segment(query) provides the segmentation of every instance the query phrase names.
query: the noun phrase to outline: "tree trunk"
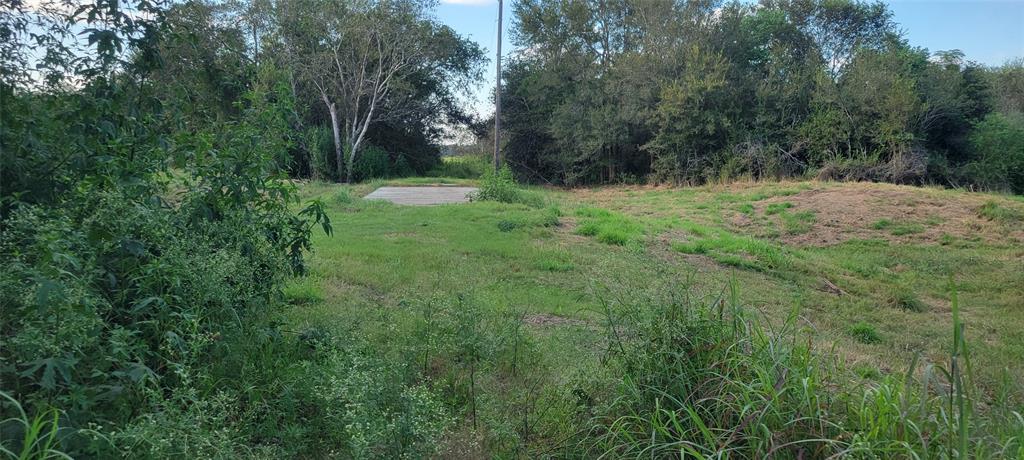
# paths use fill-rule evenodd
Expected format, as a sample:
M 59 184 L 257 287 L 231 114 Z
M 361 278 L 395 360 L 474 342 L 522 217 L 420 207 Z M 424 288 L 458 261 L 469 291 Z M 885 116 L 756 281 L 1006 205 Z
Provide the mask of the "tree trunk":
M 326 96 L 324 99 L 328 106 L 330 113 L 333 133 L 333 137 L 335 148 L 337 171 L 339 181 L 342 176 L 343 170 L 343 159 L 340 128 L 338 118 L 336 106 L 334 103 L 327 102 Z
M 345 183 L 352 183 L 353 178 L 354 160 L 356 156 L 356 148 L 358 147 L 355 143 L 351 143 L 348 147 L 347 166 L 346 179 Z

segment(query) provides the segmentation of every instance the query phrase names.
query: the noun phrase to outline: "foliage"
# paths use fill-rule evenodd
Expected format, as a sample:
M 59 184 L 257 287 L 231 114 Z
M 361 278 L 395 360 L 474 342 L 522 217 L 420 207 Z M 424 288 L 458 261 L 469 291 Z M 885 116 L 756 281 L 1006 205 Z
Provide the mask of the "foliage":
M 1007 116 L 996 113 L 989 115 L 976 126 L 970 136 L 970 141 L 974 149 L 974 154 L 970 162 L 963 166 L 964 175 L 971 181 L 990 189 L 1004 190 L 1019 194 L 1024 194 L 1024 114 Z
M 494 168 L 487 158 L 481 155 L 463 155 L 461 156 L 449 156 L 443 157 L 439 164 L 428 172 L 428 176 L 450 178 L 477 179 L 482 177 L 486 172 Z
M 577 234 L 594 237 L 599 241 L 607 244 L 623 246 L 630 244 L 639 244 L 644 231 L 641 225 L 624 215 L 606 210 L 597 208 L 584 207 L 576 210 L 576 214 L 579 218 L 576 230 Z
M 989 189 L 1010 188 L 1018 146 L 1007 144 L 1023 137 L 998 121 L 981 122 L 987 116 L 1012 117 L 1019 113 L 1020 61 L 989 69 L 967 60 L 959 50 L 931 52 L 908 45 L 882 3 L 857 0 L 765 1 L 755 5 L 735 1 L 716 8 L 716 2 L 649 2 L 622 0 L 589 4 L 567 4 L 530 0 L 515 5 L 517 45 L 532 51 L 518 56 L 506 69 L 508 101 L 503 113 L 508 139 L 504 153 L 519 176 L 537 182 L 573 184 L 618 182 L 641 176 L 653 182 L 692 183 L 815 175 L 822 179 L 975 185 Z
M 1024 427 L 1018 411 L 997 409 L 984 418 L 977 418 L 962 324 L 956 318 L 957 306 L 954 293 L 954 345 L 945 364 L 925 365 L 923 381 L 916 381 L 916 358 L 902 378 L 894 376 L 866 386 L 855 386 L 832 392 L 827 390 L 846 377 L 846 370 L 816 355 L 808 342 L 785 333 L 798 316 L 794 310 L 782 328 L 771 333 L 738 304 L 738 291 L 734 280 L 721 303 L 703 305 L 685 293 L 657 292 L 625 301 L 606 315 L 611 365 L 623 376 L 613 399 L 592 418 L 590 430 L 568 451 L 579 456 L 658 457 L 685 454 L 699 458 L 724 454 L 741 458 L 867 455 L 958 458 L 972 456 L 1018 455 L 1023 447 L 1015 434 Z M 952 390 L 932 393 L 929 385 L 946 379 Z M 866 339 L 876 333 L 863 324 L 857 328 Z
M 481 178 L 478 191 L 473 194 L 471 201 L 495 201 L 505 203 L 516 203 L 538 208 L 544 205 L 542 197 L 520 187 L 513 176 L 511 169 L 506 165 L 496 172 L 489 170 Z

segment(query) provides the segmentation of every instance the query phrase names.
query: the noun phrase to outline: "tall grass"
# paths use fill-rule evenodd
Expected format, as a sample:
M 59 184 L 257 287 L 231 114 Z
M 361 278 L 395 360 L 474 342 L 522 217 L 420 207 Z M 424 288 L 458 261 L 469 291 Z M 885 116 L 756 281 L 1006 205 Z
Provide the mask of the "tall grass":
M 20 403 L 5 392 L 0 391 L 0 406 L 5 414 L 13 412 L 15 416 L 7 417 L 0 421 L 0 454 L 5 458 L 24 460 L 35 459 L 72 458 L 58 449 L 59 418 L 60 414 L 58 410 L 52 408 L 31 417 L 25 412 Z
M 969 355 L 955 289 L 951 293 L 953 308 L 953 344 L 947 363 L 927 363 L 916 357 L 904 374 L 862 384 L 838 360 L 816 350 L 813 343 L 795 332 L 799 315 L 795 310 L 781 326 L 773 326 L 749 315 L 740 304 L 735 282 L 725 294 L 709 301 L 698 300 L 689 292 L 650 297 L 608 310 L 611 362 L 622 375 L 616 398 L 591 419 L 591 426 L 570 449 L 573 455 L 603 458 L 633 457 L 756 458 L 1020 458 L 1024 453 L 1024 417 L 1010 404 L 991 404 L 984 413 L 975 409 L 984 401 L 971 384 Z

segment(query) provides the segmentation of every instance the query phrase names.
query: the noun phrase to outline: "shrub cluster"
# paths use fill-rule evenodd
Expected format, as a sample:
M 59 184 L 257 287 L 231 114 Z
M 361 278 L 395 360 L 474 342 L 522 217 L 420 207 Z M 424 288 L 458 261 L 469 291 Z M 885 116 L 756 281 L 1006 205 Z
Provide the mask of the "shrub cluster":
M 498 171 L 489 170 L 482 176 L 479 186 L 479 190 L 471 196 L 471 201 L 495 201 L 505 203 L 511 203 L 522 204 L 533 207 L 542 207 L 544 203 L 543 197 L 538 194 L 522 189 L 516 181 L 510 168 L 506 165 Z

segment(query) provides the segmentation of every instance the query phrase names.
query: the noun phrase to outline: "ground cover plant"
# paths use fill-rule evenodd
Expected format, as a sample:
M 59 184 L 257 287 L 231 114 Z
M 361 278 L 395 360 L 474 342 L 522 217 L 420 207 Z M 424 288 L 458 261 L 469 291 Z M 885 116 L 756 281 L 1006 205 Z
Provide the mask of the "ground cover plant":
M 419 379 L 440 392 L 451 417 L 437 455 L 615 457 L 694 455 L 813 457 L 869 455 L 939 457 L 1020 455 L 1021 395 L 1018 341 L 1020 284 L 1018 232 L 977 212 L 988 200 L 1016 210 L 1022 204 L 1009 197 L 904 187 L 806 182 L 677 189 L 624 187 L 564 191 L 533 189 L 562 209 L 557 225 L 544 225 L 546 209 L 491 201 L 423 208 L 390 205 L 351 198 L 372 188 L 360 185 L 342 194 L 350 199 L 329 205 L 328 215 L 354 223 L 339 231 L 343 239 L 318 237 L 310 265 L 322 285 L 323 301 L 305 304 L 292 318 L 301 328 L 327 324 L 368 337 L 380 353 L 413 363 Z M 882 190 L 877 196 L 900 202 L 940 199 L 981 226 L 962 233 L 951 227 L 952 215 L 924 233 L 895 235 L 860 217 L 842 245 L 816 246 L 799 243 L 829 223 L 815 220 L 806 234 L 786 235 L 765 209 L 777 199 L 786 212 L 801 212 L 804 195 L 829 193 L 857 195 Z M 587 219 L 632 235 L 626 247 L 600 240 Z M 304 189 L 311 196 L 331 196 L 336 188 L 314 183 Z M 900 208 L 880 201 L 855 212 L 886 212 Z M 737 202 L 751 205 L 755 219 L 738 209 Z M 963 339 L 962 347 L 955 358 L 951 343 Z M 944 246 L 942 235 L 962 234 Z

